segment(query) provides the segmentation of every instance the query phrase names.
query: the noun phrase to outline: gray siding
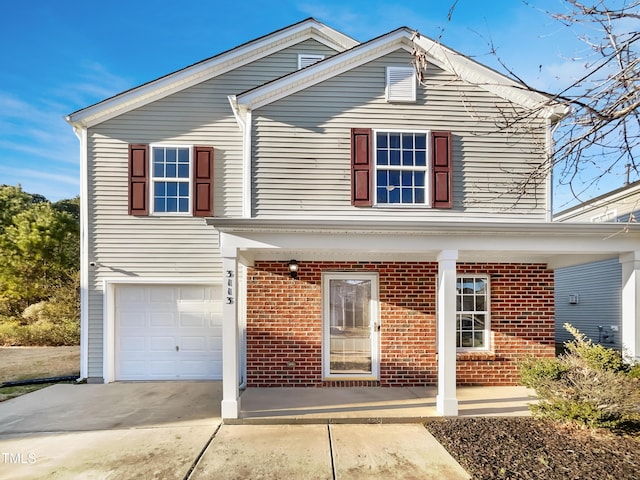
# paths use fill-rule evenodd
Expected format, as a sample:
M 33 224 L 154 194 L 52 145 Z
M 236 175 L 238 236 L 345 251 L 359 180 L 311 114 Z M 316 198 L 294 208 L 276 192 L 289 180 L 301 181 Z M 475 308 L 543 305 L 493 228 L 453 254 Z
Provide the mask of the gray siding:
M 171 279 L 209 279 L 213 282 L 220 282 L 221 268 L 217 232 L 200 218 L 180 217 L 133 217 L 128 215 L 128 143 L 159 143 L 189 145 L 208 145 L 214 147 L 214 214 L 221 217 L 242 215 L 242 171 L 241 132 L 229 105 L 226 95 L 237 94 L 297 69 L 298 53 L 314 53 L 329 56 L 336 53 L 315 40 L 308 40 L 245 66 L 93 127 L 88 133 L 89 231 L 89 261 L 97 264 L 89 269 L 89 302 L 88 317 L 89 377 L 102 377 L 103 343 L 103 282 L 104 278 L 151 277 Z
M 278 217 L 285 216 L 378 217 L 496 219 L 544 220 L 546 213 L 545 185 L 532 187 L 524 193 L 514 190 L 515 180 L 524 180 L 544 155 L 545 132 L 542 120 L 533 125 L 517 125 L 505 129 L 501 112 L 511 109 L 507 102 L 475 86 L 462 82 L 431 64 L 428 69 L 425 87 L 418 87 L 418 101 L 414 104 L 390 104 L 385 101 L 385 68 L 390 65 L 410 66 L 411 56 L 403 49 L 393 53 L 254 111 L 253 116 L 253 214 L 258 217 Z M 352 127 L 415 130 L 449 130 L 453 132 L 454 168 L 454 210 L 441 210 L 422 208 L 358 208 L 350 206 L 350 131 Z
M 555 271 L 555 299 L 556 341 L 563 343 L 573 338 L 562 326 L 568 322 L 594 341 L 609 347 L 621 349 L 621 296 L 622 274 L 621 265 L 617 258 L 573 267 L 559 269 Z M 569 295 L 579 294 L 579 304 L 569 304 Z M 611 331 L 612 326 L 617 327 L 618 331 Z M 599 326 L 604 327 L 600 333 Z M 608 339 L 603 337 L 609 335 Z

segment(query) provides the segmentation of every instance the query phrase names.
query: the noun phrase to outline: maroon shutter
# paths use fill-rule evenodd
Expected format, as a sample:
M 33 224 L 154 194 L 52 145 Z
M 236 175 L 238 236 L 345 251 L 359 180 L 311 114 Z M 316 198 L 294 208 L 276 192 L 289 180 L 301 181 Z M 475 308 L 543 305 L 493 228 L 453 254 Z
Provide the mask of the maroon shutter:
M 351 131 L 351 203 L 355 206 L 372 206 L 373 202 L 372 181 L 372 129 L 354 128 Z
M 213 147 L 195 146 L 193 154 L 194 157 L 193 166 L 194 171 L 193 176 L 193 216 L 202 217 L 213 216 Z
M 453 193 L 452 170 L 452 139 L 451 132 L 431 132 L 432 166 L 432 208 L 452 208 L 453 204 L 452 193 Z
M 129 151 L 129 215 L 145 216 L 149 214 L 148 202 L 149 202 L 148 180 L 149 161 L 148 157 L 149 149 L 148 145 L 144 144 L 129 144 Z

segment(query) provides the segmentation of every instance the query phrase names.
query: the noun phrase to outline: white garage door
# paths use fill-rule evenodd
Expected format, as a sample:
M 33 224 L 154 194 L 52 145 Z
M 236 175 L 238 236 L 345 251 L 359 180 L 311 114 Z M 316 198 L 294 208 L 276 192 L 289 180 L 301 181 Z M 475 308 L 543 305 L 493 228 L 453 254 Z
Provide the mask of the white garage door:
M 115 293 L 115 319 L 116 337 L 115 354 L 116 380 L 194 380 L 222 378 L 222 307 L 218 287 L 191 285 L 119 285 Z

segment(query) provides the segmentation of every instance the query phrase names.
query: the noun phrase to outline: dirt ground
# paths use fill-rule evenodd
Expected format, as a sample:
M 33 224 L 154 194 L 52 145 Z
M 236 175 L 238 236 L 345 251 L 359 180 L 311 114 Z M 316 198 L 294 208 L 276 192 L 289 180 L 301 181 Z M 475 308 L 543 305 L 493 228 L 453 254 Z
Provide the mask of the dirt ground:
M 0 382 L 31 378 L 38 378 L 79 374 L 80 346 L 65 346 L 63 347 L 0 347 Z
M 0 347 L 0 383 L 17 380 L 63 376 L 79 376 L 80 346 L 65 346 L 63 347 Z M 0 388 L 0 401 L 8 399 L 46 386 L 47 385 L 12 387 Z
M 595 431 L 529 417 L 512 417 L 504 418 L 492 417 L 476 418 L 464 417 L 426 423 L 426 427 L 475 480 L 488 479 L 539 479 L 554 480 L 593 479 L 630 480 L 640 478 L 640 436 L 617 435 L 604 431 Z

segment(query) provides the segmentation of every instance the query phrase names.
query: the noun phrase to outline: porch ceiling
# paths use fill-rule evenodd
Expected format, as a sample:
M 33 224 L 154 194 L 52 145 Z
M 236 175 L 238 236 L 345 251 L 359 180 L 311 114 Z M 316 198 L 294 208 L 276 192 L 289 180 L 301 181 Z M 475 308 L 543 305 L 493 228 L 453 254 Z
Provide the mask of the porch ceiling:
M 640 224 L 529 223 L 465 222 L 344 221 L 318 220 L 307 221 L 283 219 L 225 219 L 211 218 L 206 221 L 220 232 L 223 256 L 240 256 L 243 262 L 249 264 L 258 259 L 283 260 L 294 258 L 299 260 L 434 261 L 441 250 L 458 250 L 458 262 L 507 262 L 545 263 L 552 269 L 604 259 L 617 257 L 622 254 L 640 250 Z

